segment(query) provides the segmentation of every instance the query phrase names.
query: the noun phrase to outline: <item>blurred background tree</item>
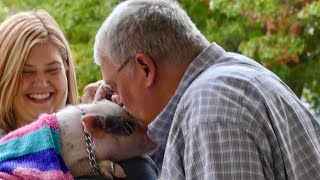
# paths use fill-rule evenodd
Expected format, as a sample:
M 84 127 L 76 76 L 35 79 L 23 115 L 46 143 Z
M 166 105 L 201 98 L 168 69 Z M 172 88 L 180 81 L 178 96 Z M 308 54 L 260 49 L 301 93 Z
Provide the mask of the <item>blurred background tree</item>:
M 75 1 L 67 0 L 45 0 L 47 1 L 39 0 L 0 0 L 0 23 L 8 16 L 20 11 L 29 10 L 45 9 L 54 17 L 66 35 L 71 47 L 73 56 L 76 62 L 77 76 L 78 80 L 79 92 L 82 93 L 84 86 L 101 78 L 100 68 L 93 62 L 93 46 L 95 35 L 104 20 L 117 3 L 117 0 L 79 0 Z
M 215 41 L 227 50 L 244 54 L 254 59 L 277 74 L 280 78 L 284 80 L 297 96 L 307 101 L 318 114 L 320 110 L 320 25 L 320 0 L 178 0 L 186 10 L 198 27 L 210 41 Z M 84 86 L 89 83 L 101 78 L 99 67 L 94 64 L 93 59 L 93 44 L 95 34 L 105 18 L 116 4 L 120 0 L 79 0 L 75 1 L 59 0 L 0 0 L 0 22 L 7 16 L 21 10 L 40 9 L 45 9 L 54 16 L 65 32 L 70 43 L 77 64 L 79 91 L 81 92 Z

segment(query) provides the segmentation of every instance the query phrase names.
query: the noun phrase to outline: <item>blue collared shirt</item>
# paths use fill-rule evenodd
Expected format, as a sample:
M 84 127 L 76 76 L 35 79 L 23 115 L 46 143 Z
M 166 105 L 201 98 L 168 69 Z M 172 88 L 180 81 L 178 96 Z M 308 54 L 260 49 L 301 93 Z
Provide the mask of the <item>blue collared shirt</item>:
M 296 96 L 277 76 L 253 60 L 239 54 L 227 52 L 214 43 L 199 54 L 190 65 L 182 79 L 173 97 L 165 108 L 149 126 L 148 133 L 150 138 L 159 144 L 159 149 L 154 155 L 154 159 L 161 173 L 159 179 L 168 180 L 182 180 L 211 179 L 226 180 L 239 179 L 250 180 L 275 179 L 279 180 L 286 179 L 320 179 L 320 126 L 318 121 L 313 117 Z

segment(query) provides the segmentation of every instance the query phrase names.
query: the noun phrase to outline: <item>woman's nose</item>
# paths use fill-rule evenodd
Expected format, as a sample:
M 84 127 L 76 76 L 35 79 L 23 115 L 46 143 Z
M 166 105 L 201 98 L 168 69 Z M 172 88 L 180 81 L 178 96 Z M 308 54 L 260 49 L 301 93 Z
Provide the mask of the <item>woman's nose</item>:
M 34 79 L 33 84 L 33 86 L 38 87 L 45 87 L 49 86 L 49 82 L 47 78 L 43 75 L 39 75 Z

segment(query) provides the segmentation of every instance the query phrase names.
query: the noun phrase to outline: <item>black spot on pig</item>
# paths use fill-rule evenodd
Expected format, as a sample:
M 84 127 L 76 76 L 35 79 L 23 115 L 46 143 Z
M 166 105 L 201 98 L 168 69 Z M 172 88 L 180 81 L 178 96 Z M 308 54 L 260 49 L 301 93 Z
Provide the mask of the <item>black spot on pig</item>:
M 108 133 L 120 136 L 128 136 L 132 134 L 134 132 L 136 124 L 133 119 L 129 118 L 125 118 L 121 116 L 111 115 L 110 115 L 106 117 L 100 116 L 96 116 L 96 120 L 94 125 L 94 128 L 98 127 L 102 128 Z

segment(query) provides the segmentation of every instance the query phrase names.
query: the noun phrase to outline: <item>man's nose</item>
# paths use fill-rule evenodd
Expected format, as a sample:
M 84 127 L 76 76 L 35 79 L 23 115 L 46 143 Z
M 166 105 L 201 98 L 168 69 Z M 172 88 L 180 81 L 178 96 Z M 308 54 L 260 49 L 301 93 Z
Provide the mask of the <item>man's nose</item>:
M 45 87 L 49 86 L 49 82 L 45 75 L 37 75 L 34 80 L 33 82 L 33 86 L 38 87 Z

